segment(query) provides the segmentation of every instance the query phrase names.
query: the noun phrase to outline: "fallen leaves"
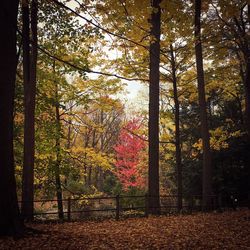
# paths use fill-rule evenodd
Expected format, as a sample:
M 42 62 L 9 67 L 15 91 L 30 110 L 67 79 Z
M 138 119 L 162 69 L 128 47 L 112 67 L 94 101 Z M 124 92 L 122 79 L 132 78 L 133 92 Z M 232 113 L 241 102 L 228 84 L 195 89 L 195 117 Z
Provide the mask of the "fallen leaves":
M 242 211 L 218 213 L 202 213 L 191 215 L 165 216 L 128 219 L 119 221 L 111 220 L 100 222 L 95 222 L 91 221 L 87 222 L 58 223 L 48 224 L 34 224 L 28 225 L 46 232 L 44 234 L 29 236 L 23 239 L 16 241 L 10 238 L 0 239 L 0 249 L 92 249 L 90 250 L 99 249 L 151 249 L 229 249 L 250 249 L 250 210 L 242 210 Z

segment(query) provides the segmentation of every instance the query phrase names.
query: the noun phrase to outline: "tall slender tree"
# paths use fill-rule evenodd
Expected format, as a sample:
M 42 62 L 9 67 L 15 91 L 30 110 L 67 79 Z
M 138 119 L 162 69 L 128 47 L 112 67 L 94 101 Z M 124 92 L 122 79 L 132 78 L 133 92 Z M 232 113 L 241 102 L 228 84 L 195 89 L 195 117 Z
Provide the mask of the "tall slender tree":
M 64 216 L 63 209 L 63 200 L 62 202 L 63 197 L 62 190 L 60 172 L 62 158 L 61 155 L 61 141 L 60 143 L 61 137 L 61 128 L 60 111 L 60 107 L 59 92 L 57 79 L 54 80 L 55 88 L 55 118 L 56 128 L 55 143 L 56 157 L 54 169 L 55 178 L 56 192 L 57 201 L 58 207 L 58 216 L 60 220 L 63 220 Z M 53 61 L 53 72 L 55 76 L 56 74 L 56 63 L 57 62 Z
M 177 203 L 179 212 L 182 208 L 182 166 L 181 153 L 180 132 L 180 106 L 179 102 L 177 85 L 176 68 L 176 63 L 173 46 L 171 43 L 170 47 L 170 51 L 171 57 L 170 62 L 171 60 L 171 68 L 173 87 L 174 101 L 175 113 L 174 111 L 175 127 L 175 151 L 176 169 L 177 189 L 177 196 L 178 194 Z
M 37 53 L 37 0 L 32 0 L 31 7 L 31 19 L 29 12 L 29 0 L 22 0 L 22 8 L 23 30 L 23 65 L 24 87 L 24 98 L 25 112 L 24 135 L 24 158 L 23 167 L 22 190 L 22 215 L 25 219 L 29 220 L 33 220 L 33 210 L 34 188 L 34 163 L 35 141 L 34 137 L 35 133 L 35 107 L 36 85 L 36 75 Z M 31 42 L 30 39 L 30 22 L 31 24 Z
M 14 103 L 15 81 L 17 63 L 16 46 L 16 36 L 17 16 L 19 0 L 8 1 L 10 0 L 5 0 L 1 2 L 0 15 L 0 28 L 2 35 L 0 42 L 0 53 L 1 57 L 0 64 L 0 72 L 1 76 L 0 83 L 0 115 L 1 113 L 0 122 L 0 236 L 7 235 L 16 235 L 22 233 L 23 227 L 20 218 L 17 197 L 14 165 L 13 144 L 13 115 Z
M 246 112 L 246 117 L 247 129 L 249 138 L 250 140 L 250 40 L 248 36 L 248 39 L 246 33 L 249 32 L 250 32 L 250 4 L 248 4 L 247 7 L 247 11 L 248 19 L 247 17 L 248 23 L 248 29 L 245 33 L 244 31 L 244 38 L 245 46 L 243 47 L 244 49 L 244 57 L 246 62 L 245 77 L 245 81 L 244 84 L 245 88 Z
M 198 92 L 199 106 L 200 112 L 201 134 L 202 139 L 203 159 L 203 163 L 202 186 L 202 204 L 204 209 L 209 208 L 211 202 L 212 188 L 212 167 L 210 147 L 210 138 L 208 126 L 207 115 L 207 109 L 205 93 L 205 85 L 203 63 L 202 45 L 201 36 L 201 0 L 195 0 L 195 46 L 196 66 L 197 70 Z
M 160 0 L 153 0 L 152 3 L 151 28 L 151 32 L 152 40 L 150 44 L 150 58 L 149 91 L 149 164 L 148 183 L 149 205 L 149 212 L 153 214 L 159 214 L 160 212 L 159 184 L 159 74 L 160 52 L 160 36 L 161 30 L 160 26 L 161 18 Z
M 244 36 L 246 41 L 245 46 L 245 53 L 246 69 L 244 85 L 245 87 L 245 91 L 246 115 L 246 121 L 248 137 L 248 150 L 250 150 L 250 40 L 248 36 L 248 39 L 245 33 Z M 247 171 L 248 179 L 250 179 L 250 156 L 248 153 L 247 158 Z M 250 30 L 250 4 L 248 4 L 247 7 L 247 11 L 248 19 L 247 17 L 248 23 L 248 33 Z M 250 184 L 248 181 L 247 193 L 248 191 L 248 207 L 250 210 Z

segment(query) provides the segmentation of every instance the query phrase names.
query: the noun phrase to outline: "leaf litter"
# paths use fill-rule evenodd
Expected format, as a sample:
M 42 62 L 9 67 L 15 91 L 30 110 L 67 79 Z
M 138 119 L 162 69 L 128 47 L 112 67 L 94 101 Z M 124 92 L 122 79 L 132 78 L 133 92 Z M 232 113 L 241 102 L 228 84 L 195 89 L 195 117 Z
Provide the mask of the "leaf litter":
M 151 216 L 147 218 L 133 218 L 116 221 L 115 220 L 78 222 L 53 223 L 49 224 L 35 223 L 27 225 L 45 232 L 42 234 L 34 234 L 15 241 L 9 237 L 0 239 L 0 249 L 34 249 L 38 250 L 49 249 L 84 249 L 97 250 L 106 249 L 110 250 L 129 249 L 144 249 L 148 250 L 165 249 L 230 249 L 234 250 L 243 249 L 250 249 L 250 210 L 245 209 L 237 211 L 229 211 L 221 213 L 202 213 L 187 215 L 157 216 L 159 217 Z

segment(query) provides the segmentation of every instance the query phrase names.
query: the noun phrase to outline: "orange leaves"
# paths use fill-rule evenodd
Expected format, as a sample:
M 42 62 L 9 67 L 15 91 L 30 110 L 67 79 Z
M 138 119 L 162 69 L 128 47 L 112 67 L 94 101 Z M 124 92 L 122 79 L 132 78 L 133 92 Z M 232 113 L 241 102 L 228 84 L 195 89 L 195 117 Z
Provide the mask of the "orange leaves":
M 46 232 L 41 235 L 34 235 L 14 242 L 11 238 L 0 239 L 0 249 L 249 249 L 250 243 L 249 233 L 250 219 L 250 214 L 249 209 L 235 212 L 215 213 L 190 215 L 168 216 L 128 219 L 120 221 L 109 220 L 101 222 L 81 222 L 58 224 L 36 224 L 30 225 Z

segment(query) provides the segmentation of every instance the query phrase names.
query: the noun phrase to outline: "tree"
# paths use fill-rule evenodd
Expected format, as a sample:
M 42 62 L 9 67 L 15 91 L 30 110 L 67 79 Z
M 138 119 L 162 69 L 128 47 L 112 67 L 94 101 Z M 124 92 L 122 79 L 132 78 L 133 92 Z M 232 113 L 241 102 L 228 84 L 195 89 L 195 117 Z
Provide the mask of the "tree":
M 0 16 L 0 28 L 3 35 L 0 41 L 0 53 L 1 57 L 0 70 L 1 77 L 0 88 L 0 111 L 1 115 L 0 122 L 0 198 L 0 236 L 7 235 L 12 235 L 17 236 L 22 232 L 23 228 L 20 218 L 17 197 L 14 165 L 13 144 L 13 114 L 14 104 L 15 80 L 17 63 L 16 48 L 16 30 L 17 22 L 18 0 L 11 1 L 4 1 L 1 3 Z
M 205 92 L 205 85 L 203 65 L 203 60 L 201 38 L 201 24 L 200 20 L 201 12 L 201 0 L 196 0 L 195 3 L 195 48 L 196 62 L 197 72 L 198 90 L 199 106 L 200 112 L 201 134 L 202 139 L 203 159 L 202 187 L 202 204 L 204 209 L 208 208 L 211 204 L 212 186 L 212 168 L 210 146 L 210 139 L 208 127 L 207 114 L 207 110 Z
M 118 142 L 114 148 L 116 153 L 115 170 L 115 174 L 118 178 L 124 190 L 126 191 L 131 188 L 135 188 L 142 189 L 145 187 L 145 175 L 143 167 L 145 163 L 145 152 L 146 144 L 144 138 L 138 135 L 138 131 L 141 127 L 141 123 L 139 119 L 135 119 L 127 122 L 127 123 L 121 130 L 118 138 Z
M 182 208 L 182 194 L 183 196 L 182 187 L 182 161 L 181 152 L 180 131 L 180 107 L 178 93 L 177 82 L 176 71 L 177 71 L 176 67 L 176 63 L 174 53 L 173 46 L 171 43 L 170 47 L 171 61 L 172 76 L 173 86 L 174 97 L 175 111 L 174 117 L 175 115 L 175 152 L 176 166 L 177 192 L 178 197 L 177 199 L 177 203 L 179 212 Z
M 249 1 L 234 1 L 230 2 L 220 1 L 219 0 L 218 5 L 221 10 L 218 10 L 217 6 L 212 6 L 215 8 L 216 14 L 220 22 L 223 32 L 222 34 L 224 38 L 225 44 L 224 46 L 232 53 L 236 55 L 239 64 L 240 72 L 241 77 L 244 88 L 245 110 L 245 120 L 244 118 L 245 129 L 247 133 L 247 150 L 250 150 L 250 58 L 250 41 L 249 37 L 250 23 L 250 6 Z M 250 158 L 249 153 L 246 157 L 245 166 L 246 164 L 248 178 L 250 178 Z M 250 208 L 250 195 L 248 195 L 248 205 Z M 249 194 L 250 188 L 250 183 L 247 189 Z
M 160 25 L 161 17 L 160 0 L 152 0 L 151 30 L 152 40 L 150 44 L 150 62 L 149 69 L 150 67 L 149 82 L 149 123 L 148 127 L 149 139 L 149 162 L 148 181 L 149 209 L 150 213 L 155 214 L 159 214 L 160 212 L 159 172 L 159 74 L 160 52 Z
M 32 0 L 31 7 L 31 19 L 30 17 L 29 4 L 29 0 L 23 0 L 22 3 L 22 8 L 23 30 L 22 34 L 23 36 L 23 66 L 24 88 L 24 102 L 25 110 L 24 133 L 24 155 L 23 166 L 22 189 L 22 217 L 28 220 L 33 220 L 33 215 L 34 183 L 34 165 L 35 143 L 35 107 L 36 85 L 36 76 L 37 54 L 37 0 Z M 30 20 L 31 22 L 31 38 L 32 44 L 30 41 Z
M 60 105 L 59 92 L 58 83 L 56 77 L 56 63 L 54 60 L 53 65 L 53 73 L 55 78 L 54 82 L 55 88 L 55 116 L 55 127 L 56 125 L 55 134 L 55 145 L 56 157 L 54 165 L 54 171 L 55 179 L 56 193 L 58 208 L 58 215 L 59 219 L 63 220 L 64 216 L 63 209 L 63 198 L 61 182 L 61 163 L 62 159 L 61 152 L 61 128 L 60 109 Z

